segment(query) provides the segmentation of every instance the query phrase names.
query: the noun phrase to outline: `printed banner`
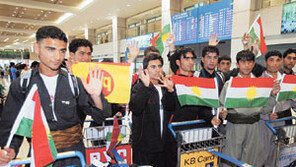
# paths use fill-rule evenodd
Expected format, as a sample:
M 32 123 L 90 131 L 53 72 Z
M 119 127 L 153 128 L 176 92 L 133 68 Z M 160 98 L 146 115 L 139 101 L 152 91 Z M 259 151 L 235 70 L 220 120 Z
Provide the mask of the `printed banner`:
M 107 100 L 111 103 L 127 103 L 129 102 L 130 94 L 130 64 L 128 63 L 77 63 L 72 66 L 72 73 L 78 77 L 82 77 L 81 76 L 88 81 L 89 69 L 91 66 L 93 70 L 97 64 L 99 70 L 100 67 L 101 68 L 104 74 L 103 85 L 103 93 Z

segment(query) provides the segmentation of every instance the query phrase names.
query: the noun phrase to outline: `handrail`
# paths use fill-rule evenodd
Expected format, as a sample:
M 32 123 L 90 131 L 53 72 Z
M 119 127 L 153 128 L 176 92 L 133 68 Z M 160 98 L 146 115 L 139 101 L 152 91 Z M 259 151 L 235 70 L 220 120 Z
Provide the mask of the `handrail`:
M 265 123 L 269 129 L 274 133 L 272 134 L 276 134 L 277 132 L 275 128 L 271 125 L 271 123 L 278 122 L 283 122 L 284 121 L 296 119 L 296 117 L 287 117 L 289 118 L 285 118 L 274 120 L 275 121 L 268 120 L 270 121 L 265 121 Z
M 194 124 L 205 123 L 205 121 L 203 120 L 196 120 L 194 121 L 189 121 L 179 122 L 175 122 L 169 123 L 168 127 L 169 129 L 172 133 L 174 137 L 175 138 L 176 138 L 176 134 L 174 130 L 173 131 L 173 126 L 178 126 L 189 125 Z
M 66 152 L 58 153 L 56 159 L 63 159 L 73 157 L 78 157 L 80 159 L 81 165 L 82 167 L 86 166 L 86 161 L 85 163 L 84 155 L 79 151 L 70 151 Z M 23 158 L 25 159 L 20 159 L 14 160 L 9 163 L 10 166 L 22 165 L 26 164 L 30 164 L 31 162 L 31 158 Z

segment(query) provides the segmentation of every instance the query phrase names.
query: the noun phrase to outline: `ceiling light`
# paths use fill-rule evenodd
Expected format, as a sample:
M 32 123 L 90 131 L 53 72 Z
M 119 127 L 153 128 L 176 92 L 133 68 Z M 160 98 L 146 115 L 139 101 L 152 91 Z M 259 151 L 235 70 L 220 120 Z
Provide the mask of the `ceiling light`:
M 30 41 L 28 39 L 22 42 L 25 42 L 23 43 Z
M 41 10 L 41 14 L 42 13 L 45 11 Z
M 21 12 L 21 14 L 24 14 L 24 12 Z
M 15 8 L 18 9 L 18 7 Z
M 6 38 L 5 40 L 4 38 L 4 42 L 8 41 L 9 39 L 10 38 Z
M 129 7 L 132 5 L 128 4 L 125 6 Z
M 23 8 L 23 10 L 27 10 L 27 8 Z
M 79 9 L 83 9 L 84 8 L 93 2 L 93 0 L 85 0 L 76 7 Z
M 34 38 L 35 37 L 35 33 L 33 34 L 28 38 Z
M 18 42 L 19 40 L 20 39 L 16 39 L 15 41 L 14 39 L 14 42 Z
M 15 14 L 12 14 L 12 16 L 15 16 Z
M 67 19 L 69 19 L 72 15 L 73 17 L 73 13 L 66 13 L 60 17 L 55 23 L 58 24 L 60 24 Z
M 60 0 L 59 3 L 62 3 L 62 0 Z

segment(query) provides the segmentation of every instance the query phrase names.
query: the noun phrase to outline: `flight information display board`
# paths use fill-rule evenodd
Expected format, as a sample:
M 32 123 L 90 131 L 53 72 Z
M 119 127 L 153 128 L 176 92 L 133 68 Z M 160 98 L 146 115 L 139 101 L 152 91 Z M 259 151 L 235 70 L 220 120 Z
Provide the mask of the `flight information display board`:
M 233 14 L 233 0 L 221 0 L 223 1 L 216 2 L 209 5 L 203 6 L 187 11 L 177 14 L 172 16 L 172 25 L 176 40 L 176 45 L 180 45 L 196 43 L 208 42 L 210 36 L 214 33 L 218 34 L 218 39 L 221 40 L 231 39 L 232 28 Z
M 199 32 L 198 41 L 199 43 L 203 42 L 207 42 L 212 33 L 217 33 L 220 40 L 231 39 L 232 27 L 233 13 L 233 9 L 232 0 L 224 0 L 204 6 L 199 8 Z
M 193 43 L 197 43 L 198 37 L 198 8 L 195 8 L 195 9 L 183 12 L 172 16 L 172 29 L 174 33 L 176 42 L 174 43 L 177 45 L 189 44 Z

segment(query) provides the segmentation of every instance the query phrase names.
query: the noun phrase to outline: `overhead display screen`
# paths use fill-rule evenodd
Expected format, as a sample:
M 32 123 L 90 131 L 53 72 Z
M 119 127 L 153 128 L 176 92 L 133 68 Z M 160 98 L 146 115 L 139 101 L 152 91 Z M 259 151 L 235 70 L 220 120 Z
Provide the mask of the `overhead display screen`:
M 210 36 L 214 33 L 218 34 L 218 39 L 221 40 L 231 39 L 232 28 L 233 12 L 233 0 L 221 0 L 223 1 L 216 2 L 209 5 L 203 6 L 187 11 L 177 14 L 172 16 L 172 25 L 176 40 L 176 45 L 182 45 L 187 44 L 207 42 Z
M 295 33 L 296 31 L 296 18 L 295 20 L 296 14 L 296 2 L 288 4 L 285 4 L 283 7 L 282 21 L 281 28 L 281 32 L 282 34 L 289 33 Z
M 189 44 L 193 43 L 197 43 L 198 37 L 198 8 L 195 8 L 195 9 L 183 12 L 172 16 L 172 27 L 175 37 L 176 43 L 174 44 L 178 45 Z

